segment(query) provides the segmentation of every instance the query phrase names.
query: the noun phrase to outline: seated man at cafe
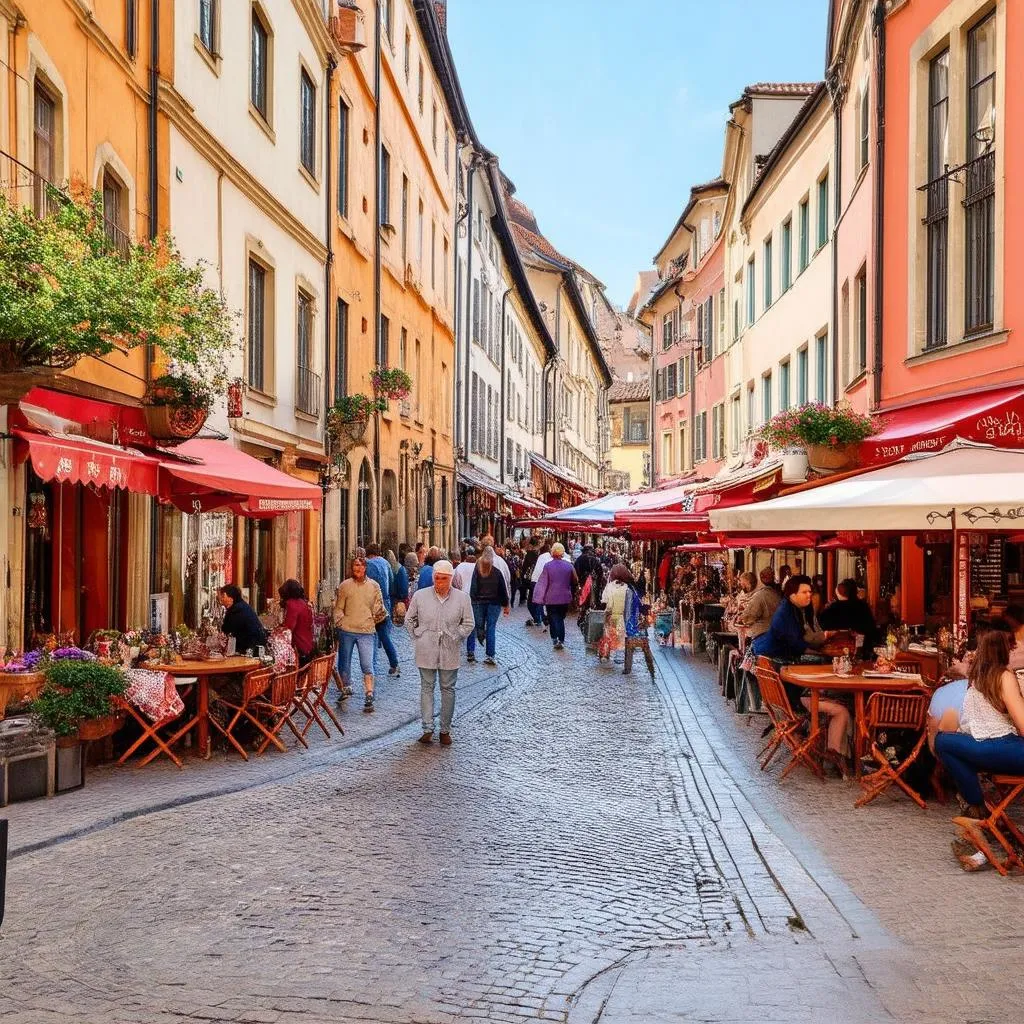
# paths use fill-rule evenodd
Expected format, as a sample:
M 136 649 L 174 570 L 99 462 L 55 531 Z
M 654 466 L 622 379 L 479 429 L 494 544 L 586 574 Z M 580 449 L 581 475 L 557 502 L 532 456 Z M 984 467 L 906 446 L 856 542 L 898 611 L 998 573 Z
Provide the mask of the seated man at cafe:
M 226 609 L 220 631 L 236 639 L 236 654 L 245 655 L 249 652 L 256 653 L 258 648 L 267 644 L 268 635 L 254 610 L 243 598 L 240 588 L 234 584 L 228 584 L 218 589 L 218 602 Z
M 837 585 L 834 600 L 819 613 L 819 620 L 822 628 L 829 631 L 847 631 L 864 636 L 864 647 L 870 652 L 878 641 L 878 632 L 871 609 L 867 602 L 857 596 L 858 586 L 854 579 L 845 579 Z
M 753 655 L 791 663 L 807 660 L 826 635 L 818 632 L 810 640 L 806 612 L 811 602 L 812 580 L 804 575 L 794 575 L 787 578 L 783 590 L 783 599 L 773 617 L 768 631 L 757 638 L 752 645 Z M 835 764 L 844 776 L 849 772 L 849 735 L 851 720 L 850 708 L 836 700 L 821 699 L 818 710 L 828 718 L 828 731 L 826 759 Z M 796 697 L 804 707 L 810 707 L 810 699 L 799 686 L 784 683 L 792 702 Z

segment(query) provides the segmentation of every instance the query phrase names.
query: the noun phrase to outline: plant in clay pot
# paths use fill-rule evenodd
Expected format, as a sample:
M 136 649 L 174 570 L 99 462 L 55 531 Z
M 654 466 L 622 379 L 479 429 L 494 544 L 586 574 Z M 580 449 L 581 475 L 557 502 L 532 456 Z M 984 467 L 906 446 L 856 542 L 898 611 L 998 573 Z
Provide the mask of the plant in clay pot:
M 119 714 L 113 699 L 124 695 L 127 685 L 126 677 L 119 669 L 102 664 L 86 652 L 78 650 L 78 655 L 88 655 L 87 659 L 71 655 L 72 648 L 55 651 L 54 655 L 66 655 L 50 662 L 45 671 L 46 683 L 38 697 L 32 702 L 31 711 L 59 737 L 70 737 L 78 734 L 85 738 L 95 739 L 114 731 L 123 723 L 123 714 Z
M 760 436 L 774 448 L 781 451 L 806 450 L 810 467 L 818 472 L 834 472 L 855 465 L 857 456 L 856 445 L 877 433 L 882 427 L 882 421 L 877 417 L 857 412 L 845 404 L 834 407 L 819 403 L 812 403 L 779 413 L 761 428 Z
M 391 368 L 383 366 L 374 369 L 370 374 L 371 384 L 375 394 L 386 399 L 403 400 L 411 393 L 413 382 L 409 374 L 399 368 Z
M 214 390 L 209 384 L 190 375 L 170 372 L 162 375 L 153 380 L 147 391 L 144 407 L 148 428 L 153 438 L 167 442 L 180 442 L 195 436 L 204 425 L 215 398 Z

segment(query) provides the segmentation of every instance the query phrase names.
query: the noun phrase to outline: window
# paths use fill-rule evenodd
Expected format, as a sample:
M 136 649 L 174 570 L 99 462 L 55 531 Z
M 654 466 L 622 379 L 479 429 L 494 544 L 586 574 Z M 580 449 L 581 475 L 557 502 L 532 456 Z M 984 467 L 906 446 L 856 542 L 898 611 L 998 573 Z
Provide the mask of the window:
M 747 434 L 752 433 L 756 422 L 755 403 L 755 387 L 753 383 L 749 383 L 747 391 Z
M 818 182 L 817 191 L 817 242 L 816 249 L 823 247 L 828 240 L 829 219 L 828 200 L 828 176 L 827 174 Z
M 798 267 L 800 274 L 806 269 L 809 263 L 810 252 L 809 227 L 809 199 L 805 198 L 799 205 L 799 248 Z
M 408 369 L 407 360 L 407 351 L 408 333 L 406 327 L 400 328 L 399 347 L 399 354 L 398 367 L 404 371 Z
M 764 251 L 763 255 L 764 263 L 764 308 L 767 309 L 771 306 L 773 299 L 772 265 L 773 247 L 772 239 L 769 237 L 764 243 Z
M 657 369 L 655 375 L 655 400 L 659 402 L 665 400 L 665 381 L 666 375 L 664 369 Z
M 349 187 L 349 124 L 350 110 L 344 99 L 339 99 L 338 163 L 338 182 L 337 203 L 339 215 L 348 217 Z
M 414 381 L 413 390 L 413 395 L 414 415 L 418 422 L 421 418 L 422 412 L 421 399 L 422 393 L 420 385 L 422 377 L 421 344 L 418 338 L 414 341 L 414 350 L 415 356 L 413 377 Z
M 411 33 L 409 29 L 406 29 L 404 40 L 404 57 L 403 64 L 405 81 L 408 83 L 410 79 L 411 61 Z
M 137 51 L 138 19 L 137 12 L 137 0 L 125 0 L 125 47 L 127 56 L 134 61 Z
M 677 365 L 674 361 L 666 367 L 666 398 L 670 399 L 675 397 L 677 393 L 678 377 Z
M 827 335 L 823 334 L 815 338 L 815 352 L 817 400 L 822 403 L 827 403 L 829 390 L 828 385 L 828 368 Z
M 867 324 L 868 312 L 867 289 L 867 274 L 866 267 L 863 267 L 857 276 L 855 282 L 856 317 L 856 372 L 860 373 L 866 371 L 868 363 L 868 333 Z
M 995 259 L 995 154 L 993 149 L 996 121 L 996 17 L 994 11 L 970 31 L 968 39 L 967 158 L 964 204 L 966 234 L 965 257 L 965 333 L 969 335 L 991 329 L 994 321 Z
M 390 225 L 390 155 L 387 149 L 381 147 L 379 194 L 379 225 Z
M 378 366 L 385 367 L 389 366 L 389 343 L 390 321 L 385 315 L 381 314 L 379 322 L 379 329 L 377 342 L 376 363 Z
M 300 75 L 300 160 L 303 166 L 310 174 L 315 176 L 316 170 L 316 87 L 308 73 L 303 68 Z
M 788 217 L 782 226 L 780 260 L 780 282 L 781 292 L 785 293 L 791 287 L 792 281 L 792 219 Z
M 720 351 L 724 351 L 726 346 L 726 340 L 725 336 L 726 326 L 726 306 L 725 287 L 719 290 L 718 301 L 718 347 Z
M 210 55 L 216 55 L 216 48 L 217 0 L 199 0 L 199 30 L 198 35 L 201 43 Z
M 349 306 L 344 300 L 339 298 L 336 304 L 334 382 L 334 394 L 335 400 L 347 394 L 347 370 Z
M 408 261 L 408 213 L 409 191 L 409 178 L 403 173 L 402 180 L 401 203 L 401 244 L 403 271 Z
M 679 440 L 680 464 L 679 468 L 680 472 L 688 470 L 692 464 L 692 453 L 689 447 L 687 437 L 687 429 L 685 423 L 679 427 Z
M 419 114 L 422 114 L 424 110 L 424 66 L 421 59 L 418 65 L 418 78 L 417 97 Z
M 769 372 L 762 377 L 762 422 L 766 424 L 772 417 L 772 374 Z
M 800 406 L 806 405 L 809 401 L 808 350 L 805 346 L 804 348 L 800 349 L 797 355 L 797 404 Z
M 264 120 L 269 122 L 269 76 L 270 58 L 269 54 L 270 38 L 269 30 L 257 8 L 253 7 L 251 13 L 251 37 L 250 100 L 253 107 L 257 110 Z
M 447 123 L 445 123 L 444 130 L 444 166 L 446 174 L 450 173 L 450 145 L 451 139 L 450 130 Z
M 713 296 L 709 296 L 698 310 L 698 317 L 703 317 L 703 348 L 702 357 L 705 362 L 709 362 L 714 358 L 713 309 Z
M 712 458 L 716 460 L 724 459 L 726 454 L 725 423 L 725 404 L 717 404 L 712 411 Z
M 122 251 L 126 251 L 129 243 L 127 228 L 127 191 L 124 185 L 109 168 L 104 168 L 102 179 L 104 233 L 111 244 Z
M 790 406 L 790 388 L 791 366 L 789 359 L 780 363 L 779 394 L 779 408 L 780 412 L 788 410 Z
M 299 289 L 297 296 L 296 314 L 297 372 L 296 407 L 298 411 L 311 415 L 319 415 L 319 376 L 312 370 L 313 354 L 312 350 L 313 330 L 313 298 L 305 292 Z
M 697 463 L 707 459 L 707 412 L 704 411 L 697 414 L 694 421 L 694 428 L 693 443 L 694 447 L 693 462 Z
M 421 272 L 423 267 L 424 224 L 424 205 L 421 198 L 418 204 L 417 241 L 417 262 Z
M 380 0 L 380 12 L 381 22 L 389 41 L 393 38 L 394 16 L 394 12 L 392 0 Z
M 860 90 L 858 109 L 858 131 L 857 168 L 858 175 L 866 167 L 869 161 L 870 131 L 870 90 L 869 81 L 865 80 Z
M 927 209 L 925 221 L 927 238 L 926 297 L 926 349 L 945 346 L 947 339 L 948 227 L 949 205 L 949 184 L 947 176 L 949 135 L 949 50 L 935 57 L 929 64 L 929 101 Z
M 436 235 L 437 231 L 436 226 L 436 221 L 432 221 L 431 228 L 431 243 L 430 266 L 430 281 L 432 289 L 436 289 Z
M 738 454 L 740 446 L 740 442 L 742 434 L 741 415 L 741 401 L 739 393 L 730 400 L 730 422 L 731 452 L 733 455 Z
M 668 314 L 663 319 L 663 337 L 662 342 L 663 346 L 663 350 L 669 349 L 674 342 L 674 319 L 672 314 Z
M 673 465 L 673 435 L 669 432 L 665 432 L 662 438 L 662 448 L 661 471 L 662 475 L 669 476 L 674 472 Z
M 55 101 L 37 79 L 34 90 L 33 154 L 36 177 L 34 183 L 34 210 L 37 216 L 42 217 L 50 211 L 50 194 L 47 188 L 54 183 L 57 170 L 57 151 L 56 128 L 57 105 Z
M 505 471 L 507 475 L 513 473 L 514 453 L 513 441 L 510 438 L 506 438 L 505 465 Z
M 438 151 L 438 109 L 436 102 L 432 105 L 432 145 L 435 156 Z
M 690 382 L 690 359 L 687 355 L 679 359 L 677 363 L 677 383 L 678 393 L 681 397 L 689 392 Z
M 259 391 L 265 391 L 266 347 L 266 324 L 267 320 L 266 295 L 266 285 L 267 271 L 263 266 L 250 258 L 248 266 L 248 317 L 247 346 L 247 377 L 249 386 Z
M 755 266 L 755 258 L 751 257 L 747 265 L 747 324 L 753 324 L 756 319 L 756 289 Z
M 443 238 L 443 276 L 444 286 L 443 295 L 445 303 L 447 304 L 449 296 L 449 242 L 447 238 Z

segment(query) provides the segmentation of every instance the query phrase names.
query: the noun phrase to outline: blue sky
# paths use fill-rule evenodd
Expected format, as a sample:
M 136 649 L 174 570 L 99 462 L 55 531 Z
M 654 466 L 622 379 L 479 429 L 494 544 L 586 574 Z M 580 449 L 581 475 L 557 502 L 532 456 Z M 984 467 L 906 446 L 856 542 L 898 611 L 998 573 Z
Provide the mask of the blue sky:
M 516 184 L 518 197 L 536 212 L 541 228 L 554 245 L 602 279 L 613 301 L 626 302 L 637 271 L 648 267 L 684 206 L 690 185 L 720 174 L 724 124 L 730 104 L 748 83 L 760 81 L 815 81 L 823 76 L 827 0 L 516 0 L 448 0 L 449 37 L 473 121 L 482 142 L 499 155 L 503 169 Z

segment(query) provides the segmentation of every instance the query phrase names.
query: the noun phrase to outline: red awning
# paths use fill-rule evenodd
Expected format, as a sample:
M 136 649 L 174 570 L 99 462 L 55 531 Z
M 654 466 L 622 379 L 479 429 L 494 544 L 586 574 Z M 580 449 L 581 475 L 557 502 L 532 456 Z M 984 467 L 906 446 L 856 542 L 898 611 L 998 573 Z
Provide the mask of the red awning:
M 817 535 L 808 533 L 754 534 L 733 533 L 719 535 L 724 546 L 730 549 L 750 548 L 780 550 L 798 550 L 815 548 L 818 541 Z
M 319 510 L 323 504 L 320 487 L 292 477 L 241 451 L 225 441 L 201 439 L 194 439 L 178 446 L 175 453 L 198 462 L 194 463 L 163 461 L 160 466 L 164 495 L 186 511 L 203 511 L 209 508 L 230 508 L 240 514 L 254 516 L 269 516 L 285 512 Z
M 860 447 L 860 464 L 865 467 L 894 462 L 909 454 L 942 450 L 958 437 L 968 440 L 1010 448 L 1024 448 L 1024 388 L 1017 385 L 920 403 L 904 408 L 880 412 L 885 425 L 880 433 L 863 442 Z
M 156 496 L 159 492 L 159 475 L 160 461 L 135 450 L 63 434 L 45 434 L 25 429 L 15 429 L 15 458 L 19 461 L 29 458 L 35 472 L 42 480 L 92 485 L 99 487 L 115 488 Z
M 627 532 L 633 540 L 675 540 L 690 534 L 710 532 L 710 524 L 707 516 L 686 514 L 679 512 L 648 511 L 644 512 L 620 512 L 615 514 L 615 530 Z

